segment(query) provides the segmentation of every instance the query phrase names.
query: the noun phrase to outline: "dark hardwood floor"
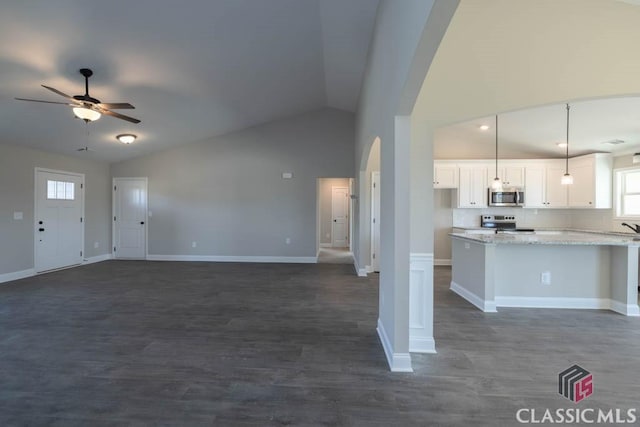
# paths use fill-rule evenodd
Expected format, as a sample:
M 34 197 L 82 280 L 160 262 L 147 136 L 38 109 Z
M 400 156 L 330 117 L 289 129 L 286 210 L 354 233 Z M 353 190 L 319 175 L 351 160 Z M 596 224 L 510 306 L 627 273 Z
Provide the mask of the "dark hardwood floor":
M 515 413 L 518 408 L 637 407 L 640 396 L 640 320 L 605 311 L 517 309 L 505 309 L 486 315 L 449 291 L 450 269 L 436 267 L 435 315 L 436 355 L 412 355 L 415 374 L 390 374 L 375 329 L 377 317 L 377 275 L 358 279 L 349 265 L 292 265 L 110 261 L 0 284 L 0 426 L 102 426 L 139 425 L 196 426 L 339 425 L 373 426 L 516 425 Z M 557 374 L 576 362 L 594 375 L 594 394 L 577 405 L 557 394 Z

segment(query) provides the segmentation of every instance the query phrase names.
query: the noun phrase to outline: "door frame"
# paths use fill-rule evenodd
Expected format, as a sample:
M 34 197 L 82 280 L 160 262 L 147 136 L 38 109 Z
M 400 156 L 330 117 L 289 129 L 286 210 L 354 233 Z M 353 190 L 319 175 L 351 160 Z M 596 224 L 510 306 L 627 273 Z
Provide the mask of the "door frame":
M 85 209 L 85 190 L 84 186 L 85 182 L 85 174 L 83 173 L 65 171 L 39 167 L 35 167 L 34 172 L 34 185 L 33 183 L 34 193 L 33 233 L 34 263 L 34 270 L 38 275 L 38 263 L 37 250 L 38 236 L 35 229 L 38 228 L 37 219 L 39 210 L 38 193 L 38 172 L 68 175 L 80 178 L 82 187 L 80 192 L 81 214 L 81 238 L 82 264 L 87 260 L 85 246 L 85 226 L 86 222 Z
M 378 240 L 380 237 L 380 232 L 376 233 L 376 225 L 378 230 L 380 225 L 380 215 L 376 216 L 376 203 L 379 208 L 380 206 L 380 197 L 375 198 L 376 188 L 381 192 L 381 188 L 379 188 L 380 182 L 380 171 L 372 171 L 370 176 L 371 182 L 370 189 L 371 193 L 370 216 L 370 261 L 371 270 L 375 272 L 380 270 L 380 251 L 376 252 L 375 241 L 375 236 L 378 235 Z M 378 222 L 374 223 L 374 218 Z M 376 258 L 373 257 L 375 253 Z M 375 187 L 376 183 L 378 187 Z
M 115 189 L 118 181 L 135 180 L 143 180 L 145 187 L 145 202 L 146 206 L 145 215 L 145 254 L 142 259 L 147 260 L 149 255 L 148 248 L 149 224 L 149 208 L 148 185 L 148 177 L 114 177 L 112 180 L 112 213 L 111 217 L 112 231 L 111 254 L 113 259 L 118 259 L 115 252 L 113 251 L 116 240 L 116 226 L 113 219 L 116 215 L 116 191 Z
M 347 194 L 347 199 L 350 200 L 350 190 L 348 186 L 338 185 L 331 185 L 331 215 L 332 219 L 331 226 L 331 247 L 337 247 L 334 244 L 334 231 L 333 227 L 334 221 L 333 215 L 334 211 L 334 189 L 345 189 Z M 350 204 L 347 200 L 346 206 L 347 212 L 347 217 L 345 223 L 348 228 L 350 226 L 351 208 Z M 350 247 L 351 243 L 349 239 L 350 239 L 350 235 L 348 232 L 346 238 L 349 240 L 346 247 Z

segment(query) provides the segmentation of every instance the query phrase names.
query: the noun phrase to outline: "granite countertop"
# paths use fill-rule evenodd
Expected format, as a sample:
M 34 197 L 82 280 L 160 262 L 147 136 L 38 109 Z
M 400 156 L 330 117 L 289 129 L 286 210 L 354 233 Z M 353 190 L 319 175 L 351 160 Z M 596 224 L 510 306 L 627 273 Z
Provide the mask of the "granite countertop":
M 628 233 L 602 232 L 589 230 L 537 230 L 535 234 L 484 234 L 462 233 L 449 233 L 452 237 L 488 244 L 536 244 L 559 245 L 604 245 L 627 246 L 631 245 L 640 246 L 640 236 L 634 234 Z

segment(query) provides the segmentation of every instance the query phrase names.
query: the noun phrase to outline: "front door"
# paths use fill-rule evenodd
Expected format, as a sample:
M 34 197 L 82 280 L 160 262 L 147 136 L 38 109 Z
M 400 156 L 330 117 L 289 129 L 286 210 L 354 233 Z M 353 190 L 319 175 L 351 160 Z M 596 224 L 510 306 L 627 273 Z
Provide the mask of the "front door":
M 84 202 L 83 191 L 84 175 L 71 173 L 36 169 L 35 180 L 35 251 L 34 263 L 36 272 L 41 272 L 81 264 L 83 259 L 83 244 L 84 224 L 83 220 Z
M 113 214 L 114 228 L 114 258 L 146 259 L 147 207 L 147 178 L 114 178 L 114 190 L 113 194 L 114 206 Z
M 349 192 L 347 187 L 332 187 L 332 247 L 344 248 L 349 246 L 348 237 L 349 233 L 348 229 L 349 219 L 348 221 L 349 211 Z

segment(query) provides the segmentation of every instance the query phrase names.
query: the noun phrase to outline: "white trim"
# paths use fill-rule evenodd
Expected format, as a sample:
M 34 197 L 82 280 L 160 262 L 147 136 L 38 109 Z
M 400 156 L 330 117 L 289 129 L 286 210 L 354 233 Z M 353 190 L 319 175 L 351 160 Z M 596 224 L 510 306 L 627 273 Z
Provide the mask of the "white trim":
M 323 248 L 332 248 L 332 244 L 330 243 L 320 243 L 320 247 Z
M 369 266 L 366 266 L 366 267 L 361 269 L 359 266 L 357 259 L 357 258 L 354 253 L 353 260 L 354 258 L 354 261 L 353 266 L 358 277 L 367 277 L 368 269 L 366 268 Z
M 434 266 L 452 266 L 452 260 L 450 259 L 434 259 Z
M 317 263 L 316 257 L 290 257 L 268 256 L 220 256 L 198 255 L 147 255 L 146 259 L 150 261 L 173 261 L 218 262 L 236 262 L 259 263 Z
M 434 308 L 433 293 L 433 253 L 410 253 L 409 301 L 409 351 L 419 353 L 436 353 L 435 346 L 435 341 L 433 337 L 433 312 Z
M 457 294 L 484 312 L 497 312 L 496 308 L 497 306 L 496 301 L 485 301 L 480 297 L 453 281 L 451 281 L 450 290 Z
M 3 274 L 0 274 L 0 283 L 8 282 L 34 276 L 36 273 L 34 268 Z
M 370 214 L 369 218 L 370 226 L 370 260 L 371 264 L 370 268 L 372 273 L 374 270 L 374 266 L 376 263 L 374 256 L 378 257 L 377 259 L 378 269 L 380 266 L 380 253 L 376 253 L 375 240 L 376 232 L 375 234 L 376 224 L 372 221 L 375 219 L 379 224 L 380 218 L 375 218 L 375 213 L 376 203 L 379 208 L 380 206 L 380 197 L 376 198 L 375 196 L 375 189 L 374 185 L 380 185 L 381 177 L 380 171 L 372 171 L 370 177 Z M 377 233 L 379 239 L 381 233 Z M 380 189 L 380 195 L 381 197 L 381 187 Z M 381 248 L 380 250 L 377 252 L 381 252 Z M 378 230 L 380 230 L 379 226 Z
M 636 304 L 624 304 L 620 302 L 614 300 L 610 300 L 610 310 L 614 311 L 621 314 L 628 316 L 636 317 L 640 317 L 640 307 Z
M 411 357 L 409 353 L 394 353 L 390 342 L 383 325 L 381 319 L 378 319 L 377 325 L 377 330 L 389 367 L 392 372 L 413 372 L 411 364 Z
M 105 254 L 92 257 L 88 258 L 83 259 L 83 264 L 91 264 L 108 260 L 110 260 L 113 258 L 112 254 L 108 253 L 110 254 Z
M 497 307 L 543 308 L 581 309 L 610 309 L 612 305 L 608 298 L 579 298 L 557 297 L 527 297 L 505 296 L 498 296 L 495 302 Z

